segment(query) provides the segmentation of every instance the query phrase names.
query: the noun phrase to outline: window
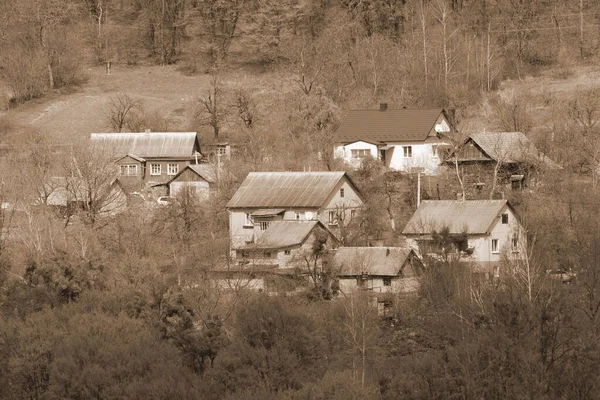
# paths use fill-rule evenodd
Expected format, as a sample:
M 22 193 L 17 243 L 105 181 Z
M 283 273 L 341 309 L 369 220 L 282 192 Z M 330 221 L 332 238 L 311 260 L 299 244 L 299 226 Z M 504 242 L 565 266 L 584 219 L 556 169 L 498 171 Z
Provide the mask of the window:
M 121 165 L 120 167 L 120 171 L 122 176 L 136 176 L 137 174 L 137 165 L 133 164 L 129 164 L 131 165 Z
M 502 224 L 508 224 L 508 219 L 509 217 L 507 213 L 503 214 L 502 215 Z
M 329 218 L 328 223 L 329 221 L 329 225 L 335 225 L 337 224 L 337 220 L 335 211 L 329 211 L 328 218 Z
M 511 241 L 513 251 L 518 251 L 519 242 L 518 233 L 513 233 Z
M 260 224 L 260 230 L 264 230 L 268 229 L 268 228 L 270 224 L 270 222 L 268 221 L 261 221 Z
M 351 152 L 352 158 L 364 158 L 370 156 L 370 150 L 368 149 L 352 149 Z
M 161 175 L 161 164 L 151 164 L 151 168 L 150 175 L 156 176 L 157 175 Z
M 492 253 L 499 253 L 499 239 L 492 239 L 491 245 L 492 249 Z
M 224 146 L 218 146 L 216 150 L 218 156 L 225 156 L 226 154 L 226 147 Z
M 179 171 L 179 165 L 177 164 L 168 164 L 167 167 L 168 167 L 167 172 L 168 175 L 176 175 Z
M 391 277 L 384 277 L 383 280 L 383 285 L 386 286 L 391 286 L 392 281 Z
M 291 250 L 285 250 L 284 253 L 286 255 L 291 255 Z
M 295 215 L 295 219 L 298 220 L 304 220 L 306 219 L 305 214 L 305 212 L 296 212 Z
M 356 209 L 355 211 L 354 209 L 350 211 L 350 216 L 351 220 L 355 219 L 356 215 Z
M 264 252 L 264 256 L 265 258 L 269 258 L 271 257 L 271 253 L 269 252 Z
M 250 219 L 250 213 L 244 213 L 244 226 L 253 226 L 252 221 Z
M 412 146 L 403 146 L 403 152 L 404 158 L 412 158 Z
M 344 188 L 341 188 L 340 191 L 340 197 L 343 198 L 344 198 L 345 193 L 344 192 Z

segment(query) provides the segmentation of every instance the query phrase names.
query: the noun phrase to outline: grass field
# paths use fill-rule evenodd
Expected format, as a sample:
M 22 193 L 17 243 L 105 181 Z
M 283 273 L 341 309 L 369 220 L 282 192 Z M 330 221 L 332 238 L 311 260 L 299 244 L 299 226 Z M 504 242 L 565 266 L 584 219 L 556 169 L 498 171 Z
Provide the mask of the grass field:
M 106 111 L 111 97 L 120 91 L 141 102 L 145 111 L 149 113 L 157 111 L 170 119 L 169 129 L 174 131 L 190 129 L 189 122 L 197 106 L 197 99 L 206 93 L 211 77 L 207 75 L 188 76 L 181 73 L 173 66 L 147 66 L 129 67 L 118 65 L 112 68 L 111 75 L 106 75 L 105 68 L 101 66 L 85 69 L 86 82 L 69 94 L 55 94 L 29 102 L 1 113 L 12 123 L 19 126 L 30 126 L 58 139 L 68 141 L 75 138 L 88 137 L 91 132 L 107 132 L 111 130 L 107 123 Z M 231 94 L 239 87 L 252 92 L 263 112 L 283 107 L 282 101 L 291 91 L 296 90 L 289 76 L 277 73 L 250 75 L 235 72 L 226 74 L 222 77 L 224 85 Z

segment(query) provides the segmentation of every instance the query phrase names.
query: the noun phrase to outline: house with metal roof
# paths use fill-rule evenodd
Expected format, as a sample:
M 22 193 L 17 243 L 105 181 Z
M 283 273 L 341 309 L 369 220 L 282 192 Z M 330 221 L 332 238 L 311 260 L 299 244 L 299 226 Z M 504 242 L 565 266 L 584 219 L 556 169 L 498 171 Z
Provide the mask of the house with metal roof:
M 481 186 L 493 176 L 493 170 L 498 166 L 497 176 L 498 182 L 502 185 L 510 185 L 510 189 L 520 189 L 525 186 L 530 186 L 535 178 L 535 173 L 541 170 L 558 170 L 563 168 L 541 152 L 528 137 L 521 132 L 481 132 L 470 135 L 456 152 L 456 156 L 452 155 L 445 160 L 448 163 L 458 163 L 464 176 L 471 176 L 477 185 Z
M 337 272 L 341 292 L 346 293 L 359 289 L 366 290 L 376 293 L 407 293 L 416 291 L 419 286 L 418 277 L 423 266 L 421 261 L 411 246 L 406 242 L 399 246 L 391 247 L 341 247 L 337 249 L 332 261 L 334 268 Z
M 387 168 L 404 171 L 408 171 L 418 168 L 428 174 L 435 174 L 440 162 L 441 152 L 448 147 L 450 141 L 447 135 L 455 130 L 445 110 L 441 109 L 388 109 L 387 104 L 381 104 L 379 110 L 351 110 L 342 121 L 335 137 L 334 155 L 354 167 L 358 167 L 365 158 L 379 159 Z
M 322 226 L 338 236 L 340 229 L 349 224 L 356 216 L 363 204 L 363 198 L 359 190 L 347 174 L 343 172 L 250 172 L 228 203 L 230 234 L 232 256 L 237 256 L 237 250 L 247 250 L 247 245 L 255 246 L 267 239 L 270 243 L 273 237 L 284 234 L 281 230 L 292 229 L 292 224 L 273 224 L 276 222 L 319 221 Z M 260 238 L 266 234 L 265 240 Z
M 207 200 L 209 197 L 213 188 L 217 181 L 217 166 L 213 164 L 191 164 L 182 169 L 179 173 L 170 179 L 166 184 L 168 188 L 168 193 L 170 197 L 176 197 L 178 194 L 186 192 L 196 197 L 200 200 Z
M 512 205 L 506 200 L 424 200 L 415 212 L 402 232 L 420 251 L 422 255 L 449 250 L 437 248 L 444 245 L 435 241 L 436 236 L 445 231 L 450 238 L 463 238 L 467 241 L 465 245 L 464 260 L 473 262 L 482 267 L 485 272 L 495 272 L 500 263 L 503 259 L 520 260 L 526 256 L 526 238 L 525 231 Z
M 125 184 L 139 182 L 148 183 L 164 183 L 170 180 L 188 165 L 199 163 L 202 157 L 198 136 L 195 132 L 146 132 L 138 133 L 91 133 L 91 144 L 97 149 L 110 157 L 114 157 L 119 168 L 120 178 Z
M 337 237 L 318 220 L 280 220 L 271 222 L 266 230 L 252 243 L 245 244 L 236 248 L 236 259 L 242 263 L 246 263 L 292 267 L 296 265 L 302 268 L 303 260 L 303 253 L 310 253 L 315 240 L 325 240 L 326 245 L 331 248 L 337 247 Z

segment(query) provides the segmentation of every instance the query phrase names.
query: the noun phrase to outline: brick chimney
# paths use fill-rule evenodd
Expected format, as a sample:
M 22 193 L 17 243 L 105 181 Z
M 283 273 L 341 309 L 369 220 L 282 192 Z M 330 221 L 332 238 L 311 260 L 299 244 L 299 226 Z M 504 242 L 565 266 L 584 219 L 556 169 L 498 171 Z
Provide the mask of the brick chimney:
M 379 111 L 383 111 L 382 112 L 387 110 L 388 106 L 388 104 L 386 103 L 380 103 L 379 110 Z

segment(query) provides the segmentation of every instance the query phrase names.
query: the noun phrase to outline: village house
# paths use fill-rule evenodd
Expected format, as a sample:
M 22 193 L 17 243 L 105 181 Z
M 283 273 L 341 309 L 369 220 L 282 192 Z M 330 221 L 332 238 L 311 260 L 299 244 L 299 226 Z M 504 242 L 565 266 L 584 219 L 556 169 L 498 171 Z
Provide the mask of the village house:
M 418 169 L 429 175 L 435 174 L 440 162 L 442 153 L 447 149 L 450 142 L 448 136 L 454 129 L 449 117 L 444 109 L 388 109 L 386 104 L 381 104 L 379 110 L 351 110 L 343 120 L 335 136 L 334 154 L 336 158 L 343 159 L 349 166 L 356 167 L 361 165 L 363 159 L 368 158 L 379 159 L 387 168 L 408 172 Z
M 247 245 L 258 245 L 263 242 L 260 237 L 265 234 L 270 238 L 286 229 L 295 230 L 293 237 L 297 238 L 306 228 L 292 228 L 299 222 L 311 221 L 305 225 L 313 229 L 318 226 L 330 230 L 337 238 L 341 225 L 349 224 L 363 205 L 363 198 L 359 190 L 345 172 L 250 172 L 227 205 L 229 216 L 231 251 L 233 257 L 244 254 L 237 251 L 248 251 Z M 276 224 L 283 221 L 296 224 Z
M 91 141 L 93 146 L 106 152 L 107 156 L 114 157 L 119 168 L 120 180 L 127 185 L 140 183 L 146 185 L 163 184 L 170 180 L 188 165 L 193 164 L 199 164 L 202 157 L 199 141 L 196 132 L 146 132 L 140 133 L 91 133 Z
M 422 268 L 422 264 L 415 252 L 407 242 L 401 246 L 395 247 L 342 247 L 338 248 L 333 258 L 333 265 L 337 272 L 340 291 L 345 294 L 358 289 L 366 290 L 376 293 L 408 293 L 416 291 L 419 286 L 418 277 Z
M 498 275 L 501 261 L 505 259 L 512 260 L 523 260 L 526 256 L 526 236 L 525 231 L 514 209 L 507 200 L 424 200 L 415 212 L 402 232 L 419 250 L 422 256 L 441 251 L 448 251 L 448 249 L 439 249 L 434 239 L 435 235 L 446 230 L 451 237 L 465 239 L 463 256 L 462 260 L 472 262 L 476 265 L 478 271 Z
M 459 164 L 461 174 L 466 177 L 479 189 L 483 189 L 494 176 L 494 170 L 496 170 L 498 184 L 508 187 L 513 190 L 518 190 L 534 184 L 536 173 L 542 170 L 557 170 L 562 168 L 537 149 L 535 145 L 522 132 L 483 132 L 470 135 L 456 152 L 456 158 L 453 154 L 445 161 L 450 164 L 455 162 Z
M 73 177 L 52 177 L 45 185 L 46 187 L 47 197 L 39 200 L 44 204 L 59 209 L 63 215 L 72 215 L 81 210 L 93 210 L 97 215 L 111 216 L 125 211 L 127 204 L 127 194 L 123 187 L 118 179 L 111 180 L 96 186 L 91 186 L 89 182 L 83 178 Z
M 168 196 L 175 197 L 181 193 L 188 193 L 196 197 L 200 200 L 207 200 L 210 196 L 212 190 L 217 181 L 217 166 L 210 164 L 192 164 L 186 166 L 176 175 L 165 184 L 168 188 Z

